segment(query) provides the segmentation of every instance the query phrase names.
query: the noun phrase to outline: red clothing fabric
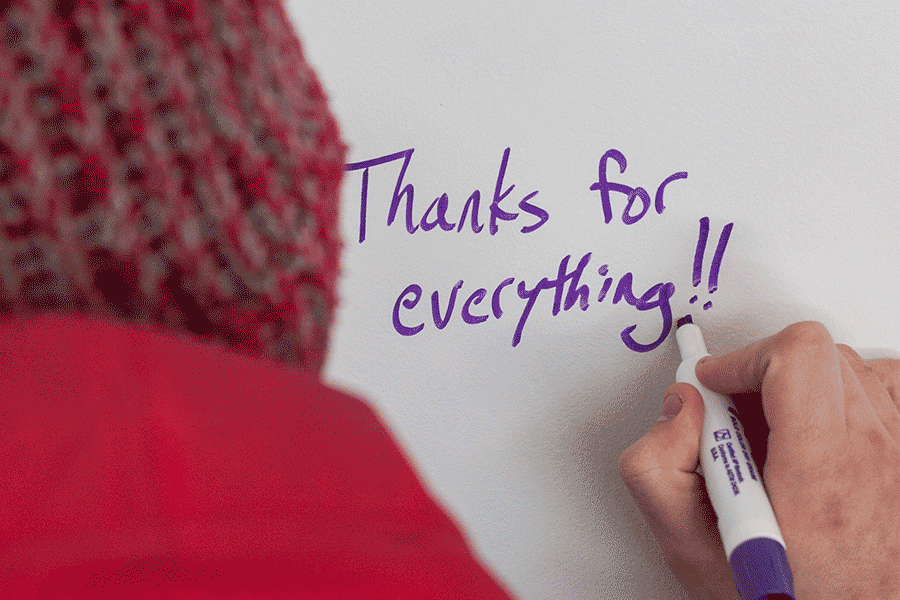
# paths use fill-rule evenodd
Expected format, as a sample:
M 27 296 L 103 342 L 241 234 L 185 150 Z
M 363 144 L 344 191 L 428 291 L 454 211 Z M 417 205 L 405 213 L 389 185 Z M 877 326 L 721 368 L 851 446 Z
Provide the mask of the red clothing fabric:
M 162 329 L 98 317 L 47 314 L 7 318 L 0 321 L 0 487 L 0 597 L 22 600 L 179 599 L 394 599 L 398 598 L 508 600 L 509 596 L 472 554 L 461 532 L 425 490 L 387 430 L 364 401 L 328 387 L 284 364 L 255 359 Z

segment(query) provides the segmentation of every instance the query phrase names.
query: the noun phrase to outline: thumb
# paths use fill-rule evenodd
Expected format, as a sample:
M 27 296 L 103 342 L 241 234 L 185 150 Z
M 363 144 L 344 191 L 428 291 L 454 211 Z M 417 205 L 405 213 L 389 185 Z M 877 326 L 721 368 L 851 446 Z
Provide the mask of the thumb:
M 695 471 L 699 464 L 699 441 L 702 430 L 704 410 L 701 396 L 694 387 L 685 383 L 675 383 L 666 390 L 659 419 L 646 434 L 625 451 L 619 461 L 620 472 L 626 484 L 644 488 L 643 482 L 650 478 L 655 479 L 661 477 L 666 481 L 688 482 L 686 477 L 695 475 Z M 647 489 L 640 492 L 654 495 L 655 486 Z M 672 490 L 658 490 L 665 496 L 669 496 Z
M 703 401 L 698 391 L 691 384 L 677 383 L 667 388 L 660 418 L 643 437 L 638 440 L 621 455 L 618 465 L 620 473 L 631 494 L 661 545 L 669 567 L 689 592 L 696 596 L 702 589 L 734 590 L 734 585 L 703 478 L 694 471 L 699 465 L 699 442 L 702 431 L 704 412 Z M 673 415 L 679 401 L 680 409 Z

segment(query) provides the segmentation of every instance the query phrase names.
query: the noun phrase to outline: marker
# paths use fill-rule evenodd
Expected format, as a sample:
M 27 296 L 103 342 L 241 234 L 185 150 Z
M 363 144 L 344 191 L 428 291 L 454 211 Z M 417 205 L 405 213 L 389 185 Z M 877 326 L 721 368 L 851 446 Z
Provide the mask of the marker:
M 750 453 L 750 447 L 731 399 L 706 388 L 697 379 L 695 368 L 698 361 L 709 354 L 699 328 L 688 314 L 677 322 L 676 337 L 682 360 L 676 375 L 676 381 L 691 384 L 699 391 L 704 401 L 705 411 L 700 447 L 700 463 L 707 490 L 716 515 L 723 545 L 740 595 L 743 600 L 771 600 L 789 598 L 795 600 L 793 578 L 785 551 L 785 544 L 772 508 L 763 486 L 762 477 Z

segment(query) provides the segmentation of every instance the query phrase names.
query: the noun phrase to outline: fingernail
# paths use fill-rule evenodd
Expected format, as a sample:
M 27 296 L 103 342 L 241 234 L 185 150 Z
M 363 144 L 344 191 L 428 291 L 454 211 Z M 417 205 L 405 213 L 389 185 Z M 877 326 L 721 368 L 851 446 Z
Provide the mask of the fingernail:
M 656 422 L 671 420 L 679 413 L 683 406 L 683 402 L 681 398 L 675 395 L 670 395 L 665 398 L 665 400 L 661 415 Z
M 715 357 L 711 355 L 707 355 L 709 356 L 704 357 L 697 361 L 696 365 L 698 366 L 702 364 L 704 364 L 712 360 L 714 360 Z

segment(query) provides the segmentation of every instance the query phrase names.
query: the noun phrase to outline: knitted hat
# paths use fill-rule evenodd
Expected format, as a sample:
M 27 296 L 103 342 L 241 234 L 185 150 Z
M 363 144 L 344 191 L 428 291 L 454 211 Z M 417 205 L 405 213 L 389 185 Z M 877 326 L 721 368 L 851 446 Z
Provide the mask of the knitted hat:
M 177 0 L 155 1 L 97 0 L 0 0 L 0 315 L 33 312 L 79 312 L 142 323 L 193 336 L 255 357 L 266 357 L 315 374 L 321 370 L 333 313 L 339 249 L 337 207 L 345 150 L 318 81 L 304 59 L 299 43 L 279 0 Z

